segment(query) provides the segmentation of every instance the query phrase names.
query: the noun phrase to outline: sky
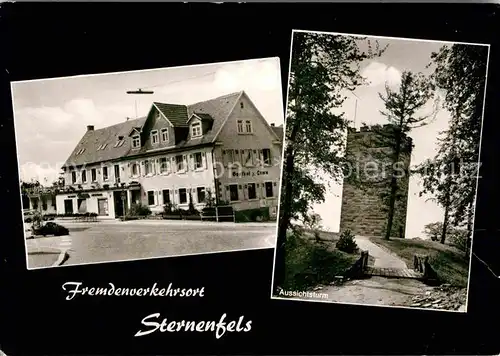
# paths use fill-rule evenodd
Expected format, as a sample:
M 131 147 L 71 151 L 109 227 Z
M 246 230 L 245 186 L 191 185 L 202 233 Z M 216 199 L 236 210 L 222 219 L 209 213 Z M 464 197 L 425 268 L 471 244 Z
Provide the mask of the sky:
M 388 48 L 380 57 L 365 61 L 361 68 L 361 73 L 370 84 L 356 88 L 353 94 L 347 93 L 348 98 L 343 105 L 342 110 L 351 122 L 351 126 L 358 128 L 364 123 L 370 125 L 387 123 L 387 119 L 380 114 L 379 110 L 384 109 L 382 101 L 379 96 L 379 92 L 385 93 L 385 83 L 388 83 L 390 87 L 397 90 L 403 71 L 421 72 L 426 75 L 431 73 L 433 68 L 426 68 L 430 61 L 430 54 L 439 50 L 446 43 L 397 39 L 367 38 L 372 41 L 378 40 L 381 48 L 388 44 Z M 426 224 L 443 220 L 444 212 L 442 208 L 432 201 L 428 200 L 429 196 L 419 197 L 421 178 L 411 175 L 409 187 L 407 216 L 405 238 L 425 237 L 422 232 Z M 437 152 L 437 138 L 440 132 L 448 128 L 450 114 L 442 107 L 433 119 L 425 126 L 412 130 L 409 135 L 413 138 L 414 148 L 411 158 L 411 166 L 417 165 L 429 158 L 434 157 Z M 324 227 L 331 231 L 339 232 L 342 192 L 342 184 L 331 183 L 326 195 L 324 203 L 315 205 L 313 210 L 322 217 Z M 434 101 L 432 100 L 418 113 L 426 115 L 432 112 Z
M 138 117 L 146 115 L 154 101 L 176 104 L 191 104 L 242 90 L 246 92 L 267 121 L 281 126 L 284 120 L 280 64 L 278 57 L 240 61 L 139 71 L 103 74 L 19 82 L 12 83 L 12 89 L 17 148 L 21 179 L 27 181 L 34 179 L 43 184 L 50 184 L 58 178 L 60 169 L 86 131 L 86 125 L 94 125 L 96 129 L 112 125 L 136 117 L 136 103 Z M 126 91 L 139 89 L 155 91 L 153 95 L 127 95 Z

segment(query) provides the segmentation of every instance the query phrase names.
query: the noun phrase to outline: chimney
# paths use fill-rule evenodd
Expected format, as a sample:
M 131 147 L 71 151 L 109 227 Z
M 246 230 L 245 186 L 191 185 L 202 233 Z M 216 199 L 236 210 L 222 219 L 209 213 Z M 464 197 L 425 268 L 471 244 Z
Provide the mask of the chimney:
M 122 135 L 118 136 L 118 140 L 123 140 L 124 138 L 124 136 L 120 136 Z
M 87 127 L 87 131 L 93 131 L 94 129 L 94 125 L 88 125 Z
M 275 123 L 271 123 L 270 125 L 271 127 L 275 127 Z

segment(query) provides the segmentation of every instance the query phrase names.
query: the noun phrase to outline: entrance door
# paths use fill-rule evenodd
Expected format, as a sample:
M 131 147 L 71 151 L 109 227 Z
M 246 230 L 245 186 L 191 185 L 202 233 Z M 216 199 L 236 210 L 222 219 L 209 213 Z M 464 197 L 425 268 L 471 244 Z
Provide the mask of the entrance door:
M 128 204 L 127 199 L 127 192 L 125 191 L 114 191 L 113 195 L 113 199 L 115 208 L 115 217 L 118 217 L 122 216 L 127 213 L 127 208 Z
M 108 203 L 107 199 L 98 199 L 98 215 L 108 215 Z
M 64 208 L 65 214 L 73 214 L 73 200 L 71 199 L 65 199 L 64 202 Z

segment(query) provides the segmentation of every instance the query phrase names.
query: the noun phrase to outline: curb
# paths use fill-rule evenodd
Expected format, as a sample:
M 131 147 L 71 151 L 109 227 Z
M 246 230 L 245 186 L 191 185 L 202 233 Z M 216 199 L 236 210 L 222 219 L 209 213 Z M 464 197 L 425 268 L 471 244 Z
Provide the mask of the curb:
M 50 266 L 52 267 L 56 267 L 61 265 L 65 263 L 69 257 L 69 254 L 67 249 L 65 250 L 61 250 L 58 259 Z

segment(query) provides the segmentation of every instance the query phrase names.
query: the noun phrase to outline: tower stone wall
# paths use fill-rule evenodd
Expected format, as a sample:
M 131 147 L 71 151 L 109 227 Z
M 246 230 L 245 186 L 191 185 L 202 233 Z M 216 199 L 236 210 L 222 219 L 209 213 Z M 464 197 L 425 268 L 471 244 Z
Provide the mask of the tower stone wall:
M 356 235 L 381 237 L 385 236 L 388 218 L 388 206 L 390 191 L 390 183 L 392 171 L 393 151 L 390 147 L 384 147 L 381 143 L 380 135 L 391 129 L 392 125 L 385 125 L 375 130 L 369 127 L 363 127 L 359 130 L 348 129 L 346 152 L 351 159 L 351 164 L 349 175 L 344 178 L 343 187 L 340 232 L 349 229 Z M 412 143 L 410 138 L 406 136 L 403 144 L 405 148 L 400 155 L 398 162 L 394 167 L 398 170 L 398 191 L 391 233 L 391 237 L 404 237 L 405 231 L 409 183 L 409 176 L 408 172 L 410 164 Z

